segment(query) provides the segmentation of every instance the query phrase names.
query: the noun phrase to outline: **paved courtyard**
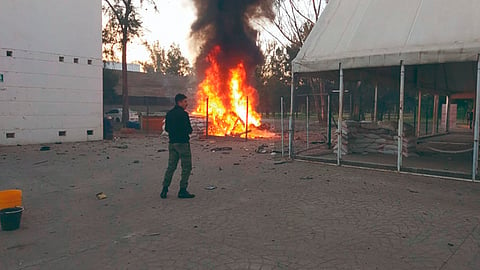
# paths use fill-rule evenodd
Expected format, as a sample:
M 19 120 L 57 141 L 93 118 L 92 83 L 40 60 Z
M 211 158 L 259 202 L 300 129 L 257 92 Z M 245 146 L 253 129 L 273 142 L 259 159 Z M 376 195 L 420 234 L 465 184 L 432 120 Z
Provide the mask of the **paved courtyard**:
M 132 136 L 114 141 L 50 144 L 50 151 L 40 151 L 41 145 L 0 147 L 0 189 L 19 188 L 23 190 L 25 210 L 20 230 L 0 232 L 0 269 L 265 269 L 480 269 L 480 184 L 390 172 L 384 172 L 303 162 L 281 162 L 277 155 L 255 152 L 264 143 L 267 150 L 272 147 L 268 141 L 242 141 L 221 138 L 192 141 L 194 164 L 189 190 L 198 196 L 192 200 L 177 199 L 179 169 L 176 174 L 167 199 L 160 199 L 161 182 L 168 156 L 166 138 L 157 136 Z M 95 195 L 102 191 L 108 198 L 100 200 Z M 231 150 L 211 149 L 232 146 Z

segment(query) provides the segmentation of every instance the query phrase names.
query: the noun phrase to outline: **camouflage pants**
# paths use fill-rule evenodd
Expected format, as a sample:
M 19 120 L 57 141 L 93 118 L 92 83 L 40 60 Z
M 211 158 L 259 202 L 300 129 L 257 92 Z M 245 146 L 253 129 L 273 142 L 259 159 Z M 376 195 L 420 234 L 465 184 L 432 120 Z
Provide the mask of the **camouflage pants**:
M 169 158 L 168 165 L 167 169 L 165 173 L 163 184 L 164 187 L 169 187 L 174 173 L 177 167 L 178 161 L 181 160 L 181 165 L 182 171 L 181 175 L 180 188 L 187 188 L 188 184 L 188 180 L 192 169 L 192 164 L 190 144 L 188 143 L 169 143 Z

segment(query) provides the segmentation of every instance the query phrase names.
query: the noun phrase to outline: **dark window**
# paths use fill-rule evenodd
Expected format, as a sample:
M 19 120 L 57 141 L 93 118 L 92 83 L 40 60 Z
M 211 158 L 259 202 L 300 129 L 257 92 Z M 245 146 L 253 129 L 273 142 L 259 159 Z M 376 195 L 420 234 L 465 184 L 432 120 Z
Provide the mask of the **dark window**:
M 15 138 L 15 133 L 6 133 L 6 138 Z
M 8 50 L 7 52 L 6 50 L 6 56 L 11 57 L 13 56 L 13 51 Z
M 87 130 L 87 135 L 93 135 L 94 133 L 94 131 L 92 130 Z
M 92 60 L 90 59 L 88 59 L 87 62 L 88 65 L 92 65 Z
M 66 136 L 66 131 L 59 131 L 59 136 Z
M 78 58 L 74 58 L 73 61 L 73 62 L 78 64 L 79 63 L 79 59 Z
M 64 62 L 65 58 L 64 60 L 64 56 L 59 56 L 59 62 Z

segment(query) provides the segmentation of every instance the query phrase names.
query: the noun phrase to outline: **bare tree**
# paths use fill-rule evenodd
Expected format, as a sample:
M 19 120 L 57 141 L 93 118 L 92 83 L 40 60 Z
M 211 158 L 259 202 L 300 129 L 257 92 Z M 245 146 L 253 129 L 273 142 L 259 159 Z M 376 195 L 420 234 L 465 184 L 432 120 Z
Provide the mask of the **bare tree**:
M 304 43 L 320 16 L 326 4 L 328 4 L 328 0 L 313 0 L 309 1 L 301 0 L 275 0 L 275 6 L 277 11 L 277 15 L 274 24 L 284 38 L 290 42 L 289 50 L 292 52 L 289 60 L 292 61 Z M 327 106 L 327 101 L 324 95 L 314 95 L 314 105 L 316 110 L 319 123 L 326 123 L 327 114 L 326 110 Z M 318 78 L 310 78 L 307 83 L 311 87 L 312 93 L 325 94 L 325 84 L 323 80 Z
M 137 10 L 142 7 L 145 2 L 151 5 L 155 11 L 158 11 L 155 0 L 140 0 L 136 1 L 130 0 L 103 0 L 107 4 L 103 6 L 104 13 L 110 18 L 104 29 L 102 34 L 104 46 L 108 49 L 104 49 L 104 54 L 113 55 L 117 46 L 121 46 L 122 58 L 122 102 L 123 100 L 122 120 L 123 126 L 126 127 L 129 117 L 128 85 L 127 72 L 127 44 L 132 38 L 139 37 L 142 33 L 142 21 Z
M 275 0 L 275 6 L 277 14 L 274 24 L 284 38 L 290 42 L 294 46 L 300 48 L 316 22 L 320 15 L 324 5 L 329 2 L 326 0 L 313 0 L 309 1 L 301 0 Z

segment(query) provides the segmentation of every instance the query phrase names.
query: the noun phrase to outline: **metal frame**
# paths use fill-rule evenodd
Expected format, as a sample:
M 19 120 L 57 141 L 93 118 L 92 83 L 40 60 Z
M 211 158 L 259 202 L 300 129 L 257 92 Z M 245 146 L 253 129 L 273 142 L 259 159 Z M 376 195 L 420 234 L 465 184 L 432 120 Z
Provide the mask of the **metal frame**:
M 478 166 L 479 148 L 479 129 L 480 107 L 480 55 L 478 55 L 477 58 L 477 74 L 476 97 L 475 111 L 474 128 L 474 140 L 473 153 L 472 176 L 472 180 L 475 181 L 476 179 Z
M 400 92 L 399 111 L 398 132 L 398 139 L 397 160 L 397 171 L 401 171 L 402 164 L 403 160 L 402 152 L 403 146 L 403 123 L 404 117 L 403 119 L 404 103 L 404 96 L 405 74 L 405 67 L 402 59 L 400 63 L 401 68 L 400 75 Z

